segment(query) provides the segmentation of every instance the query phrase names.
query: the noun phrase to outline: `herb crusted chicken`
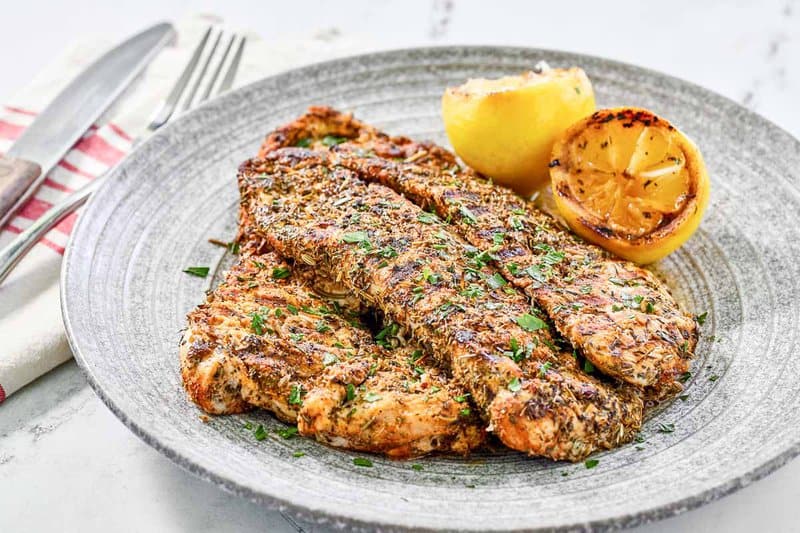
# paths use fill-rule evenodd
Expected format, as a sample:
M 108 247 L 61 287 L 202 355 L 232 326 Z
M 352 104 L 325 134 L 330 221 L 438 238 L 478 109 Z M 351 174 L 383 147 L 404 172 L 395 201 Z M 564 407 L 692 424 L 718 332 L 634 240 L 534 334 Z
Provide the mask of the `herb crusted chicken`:
M 271 254 L 242 257 L 208 299 L 188 315 L 189 324 L 181 344 L 181 369 L 185 387 L 191 398 L 207 412 L 215 414 L 240 413 L 257 406 L 268 410 L 287 423 L 297 423 L 299 433 L 333 446 L 385 454 L 394 457 L 417 456 L 436 451 L 464 454 L 482 444 L 485 432 L 478 418 L 470 413 L 464 390 L 458 387 L 418 348 L 403 345 L 389 350 L 388 339 L 382 338 L 385 347 L 378 345 L 357 317 L 347 316 L 308 289 L 308 273 Z
M 658 399 L 680 389 L 675 380 L 687 371 L 697 339 L 696 322 L 680 310 L 663 284 L 648 271 L 632 263 L 615 258 L 600 248 L 585 243 L 558 225 L 553 219 L 507 189 L 496 186 L 467 169 L 461 168 L 451 153 L 430 143 L 418 143 L 403 137 L 392 138 L 370 126 L 329 108 L 311 108 L 308 114 L 270 134 L 262 145 L 261 155 L 290 144 L 332 148 L 337 154 L 336 164 L 356 170 L 361 178 L 387 185 L 450 222 L 455 230 L 493 262 L 510 284 L 525 292 L 544 310 L 559 332 L 596 367 L 608 375 L 640 387 L 647 387 L 647 395 Z
M 366 303 L 381 310 L 387 318 L 403 325 L 466 389 L 495 434 L 510 448 L 555 459 L 580 460 L 595 450 L 611 448 L 631 439 L 641 422 L 643 402 L 632 390 L 616 388 L 581 372 L 573 352 L 559 349 L 538 309 L 531 307 L 528 298 L 509 286 L 476 249 L 448 232 L 445 224 L 386 187 L 363 183 L 354 172 L 329 162 L 326 155 L 292 147 L 275 151 L 265 158 L 249 161 L 240 168 L 240 190 L 251 206 L 256 229 L 277 253 L 314 267 L 350 289 Z

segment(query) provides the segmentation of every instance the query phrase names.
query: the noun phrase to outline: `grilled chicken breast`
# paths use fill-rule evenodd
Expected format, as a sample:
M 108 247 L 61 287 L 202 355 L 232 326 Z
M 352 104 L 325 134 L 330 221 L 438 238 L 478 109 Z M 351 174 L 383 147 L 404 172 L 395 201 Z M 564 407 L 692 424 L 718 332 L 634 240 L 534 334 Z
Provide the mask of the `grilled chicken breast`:
M 393 347 L 384 333 L 379 346 L 357 316 L 346 315 L 308 289 L 308 280 L 315 276 L 306 269 L 296 268 L 274 254 L 241 257 L 220 286 L 208 295 L 207 301 L 188 314 L 188 326 L 180 346 L 182 379 L 189 395 L 204 411 L 215 414 L 238 413 L 257 406 L 268 410 L 287 423 L 297 423 L 299 433 L 333 446 L 403 457 L 417 456 L 432 452 L 466 453 L 482 444 L 485 435 L 484 424 L 469 411 L 466 391 L 455 385 L 424 351 L 409 345 Z
M 618 389 L 581 372 L 573 352 L 560 349 L 539 310 L 531 307 L 528 298 L 510 286 L 500 273 L 487 264 L 492 258 L 451 233 L 448 226 L 387 187 L 363 183 L 355 172 L 329 161 L 329 155 L 291 147 L 242 164 L 239 177 L 244 224 L 280 254 L 315 268 L 353 291 L 364 302 L 381 310 L 387 318 L 402 325 L 465 387 L 492 429 L 506 445 L 518 450 L 555 459 L 580 460 L 595 450 L 614 447 L 632 438 L 642 421 L 642 400 L 631 389 Z
M 263 156 L 283 146 L 300 145 L 321 149 L 331 147 L 339 155 L 333 164 L 353 169 L 363 179 L 379 182 L 392 188 L 451 223 L 451 227 L 495 264 L 505 280 L 528 295 L 543 309 L 558 331 L 596 367 L 607 375 L 646 389 L 647 397 L 661 399 L 681 390 L 675 379 L 686 371 L 698 338 L 695 320 L 682 312 L 663 284 L 650 272 L 632 263 L 615 258 L 598 247 L 585 243 L 560 226 L 556 221 L 507 189 L 492 184 L 471 171 L 460 167 L 452 154 L 430 143 L 418 143 L 402 137 L 392 138 L 370 126 L 329 108 L 311 108 L 308 114 L 268 135 L 259 153 Z

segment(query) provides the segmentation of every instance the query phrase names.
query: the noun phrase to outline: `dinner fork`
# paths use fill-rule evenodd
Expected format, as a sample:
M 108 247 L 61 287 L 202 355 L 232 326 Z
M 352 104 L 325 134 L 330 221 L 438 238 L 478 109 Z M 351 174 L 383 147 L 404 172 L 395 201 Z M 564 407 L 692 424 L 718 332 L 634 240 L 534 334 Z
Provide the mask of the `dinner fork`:
M 141 138 L 136 141 L 135 145 L 151 135 L 175 116 L 231 88 L 234 78 L 239 67 L 246 40 L 244 36 L 218 29 L 211 26 L 204 33 L 177 81 L 147 127 Z M 95 192 L 107 179 L 108 171 L 72 193 L 65 199 L 50 209 L 0 251 L 0 284 L 21 260 L 45 234 L 67 216 L 84 204 L 91 194 Z

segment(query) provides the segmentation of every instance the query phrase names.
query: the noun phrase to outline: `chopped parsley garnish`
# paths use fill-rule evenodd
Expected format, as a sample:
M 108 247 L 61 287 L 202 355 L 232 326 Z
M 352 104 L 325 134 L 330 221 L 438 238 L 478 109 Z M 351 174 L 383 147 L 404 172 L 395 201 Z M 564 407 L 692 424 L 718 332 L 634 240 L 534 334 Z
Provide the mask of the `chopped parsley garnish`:
M 295 426 L 291 426 L 289 427 L 280 429 L 276 432 L 279 436 L 285 439 L 290 439 L 298 433 L 298 428 Z
M 470 415 L 471 413 L 471 412 L 470 408 L 464 408 L 459 411 L 459 415 L 465 417 Z
M 398 252 L 391 246 L 386 246 L 375 252 L 378 256 L 386 259 L 393 258 L 398 256 Z
M 331 331 L 331 327 L 323 321 L 321 320 L 316 323 L 315 328 L 317 332 L 322 333 Z
M 651 301 L 647 301 L 645 307 L 645 312 L 649 314 L 653 313 L 655 309 L 653 304 Z
M 292 454 L 294 458 L 298 458 L 302 457 L 306 455 L 305 452 L 300 451 L 296 451 Z
M 505 233 L 500 232 L 498 233 L 494 233 L 492 237 L 493 243 L 496 247 L 500 245 L 504 242 L 506 235 Z
M 516 276 L 519 274 L 519 268 L 517 264 L 512 262 L 507 265 L 507 269 L 511 275 Z
M 517 318 L 516 323 L 525 330 L 531 332 L 546 328 L 547 326 L 544 321 L 535 316 L 528 313 L 525 313 Z
M 691 372 L 688 371 L 683 373 L 678 377 L 678 382 L 684 383 L 688 381 L 692 376 Z
M 304 334 L 300 333 L 292 333 L 289 335 L 290 339 L 294 342 L 298 342 L 300 341 L 304 338 Z
M 303 391 L 302 387 L 297 385 L 293 385 L 288 399 L 290 405 L 302 405 L 302 397 Z
M 623 310 L 623 306 L 617 304 L 613 304 L 611 309 L 612 309 L 613 312 L 617 312 Z
M 312 143 L 312 139 L 308 138 L 302 138 L 304 139 L 299 139 L 295 144 L 296 147 L 301 147 L 305 148 L 310 147 Z
M 584 463 L 586 469 L 590 469 L 594 468 L 599 464 L 599 460 L 595 459 L 587 459 Z
M 418 464 L 412 464 L 411 467 L 413 470 L 418 471 L 422 471 L 423 469 L 422 465 Z
M 504 355 L 508 356 L 514 361 L 518 363 L 528 356 L 532 350 L 533 346 L 528 344 L 527 348 L 522 346 L 516 338 L 511 338 L 509 342 L 509 350 L 504 352 Z
M 291 275 L 291 269 L 284 267 L 275 267 L 272 271 L 272 279 L 285 279 Z
M 353 400 L 356 396 L 355 392 L 355 388 L 353 384 L 349 382 L 346 386 L 346 399 L 348 402 Z
M 362 247 L 366 249 L 371 249 L 372 245 L 370 241 L 367 232 L 363 231 L 357 231 L 355 232 L 347 233 L 343 235 L 342 240 L 343 242 L 353 244 L 353 243 L 358 244 Z
M 182 272 L 189 274 L 199 277 L 203 278 L 207 277 L 209 271 L 209 267 L 200 267 L 194 266 L 196 267 L 188 267 Z
M 480 286 L 475 284 L 471 284 L 465 289 L 461 291 L 461 295 L 471 298 L 479 298 L 483 297 L 485 293 Z
M 465 402 L 470 394 L 469 393 L 465 393 L 465 394 L 457 396 L 454 399 L 456 402 L 461 403 Z
M 708 379 L 709 381 L 714 382 L 718 380 L 719 378 L 719 376 L 717 375 L 710 375 Z
M 286 307 L 289 312 L 294 315 L 297 315 L 299 311 L 299 309 L 295 306 L 291 304 L 287 304 Z
M 263 425 L 259 424 L 256 428 L 254 432 L 254 438 L 258 441 L 263 441 L 267 436 L 267 432 L 263 426 Z
M 508 224 L 512 227 L 512 229 L 519 231 L 525 228 L 522 222 L 518 217 L 514 216 L 510 216 L 508 220 Z
M 584 372 L 588 373 L 590 374 L 594 372 L 595 368 L 593 364 L 589 360 L 585 360 L 584 363 L 583 368 Z
M 369 392 L 364 395 L 364 400 L 367 402 L 371 403 L 377 401 L 381 399 L 381 397 L 378 393 Z
M 676 430 L 675 429 L 674 423 L 661 423 L 658 427 L 658 431 L 661 433 L 672 433 Z
M 477 219 L 473 212 L 465 206 L 459 206 L 459 211 L 465 223 L 469 225 L 473 225 L 477 223 Z
M 250 314 L 251 320 L 251 328 L 253 332 L 257 335 L 264 335 L 264 319 L 258 312 L 254 312 Z
M 348 139 L 348 138 L 329 135 L 327 135 L 322 138 L 321 142 L 324 146 L 329 147 L 335 146 L 344 142 Z
M 587 285 L 581 287 L 581 293 L 584 294 L 588 294 L 591 292 L 592 288 L 591 286 Z
M 520 390 L 521 388 L 521 383 L 519 378 L 518 377 L 514 377 L 508 384 L 508 390 L 512 392 L 516 392 Z
M 546 375 L 549 369 L 551 368 L 552 364 L 549 360 L 539 366 L 539 377 L 544 378 Z
M 358 457 L 354 458 L 353 459 L 353 464 L 357 466 L 366 467 L 372 467 L 373 465 L 372 461 L 366 458 Z
M 426 266 L 422 274 L 422 279 L 423 279 L 430 284 L 434 285 L 438 284 L 441 280 L 441 276 L 433 272 Z
M 436 224 L 440 222 L 440 221 L 436 214 L 428 212 L 422 212 L 417 217 L 417 221 L 418 221 L 424 224 Z
M 565 256 L 564 252 L 557 251 L 550 246 L 546 244 L 536 244 L 533 248 L 539 251 L 544 251 L 545 255 L 541 259 L 542 263 L 546 265 L 551 266 L 557 264 L 563 260 Z
M 486 281 L 489 286 L 493 289 L 499 289 L 507 284 L 506 280 L 498 273 L 494 273 L 493 275 L 489 277 Z
M 704 325 L 706 321 L 708 316 L 708 312 L 704 312 L 696 316 L 697 323 L 702 326 L 703 325 Z
M 391 338 L 395 337 L 399 331 L 400 327 L 397 323 L 390 323 L 379 331 L 375 336 L 375 340 L 378 345 L 384 348 L 390 349 L 393 347 L 391 343 Z
M 338 362 L 338 358 L 334 355 L 330 353 L 326 353 L 323 357 L 323 365 L 327 367 L 328 366 L 332 365 Z

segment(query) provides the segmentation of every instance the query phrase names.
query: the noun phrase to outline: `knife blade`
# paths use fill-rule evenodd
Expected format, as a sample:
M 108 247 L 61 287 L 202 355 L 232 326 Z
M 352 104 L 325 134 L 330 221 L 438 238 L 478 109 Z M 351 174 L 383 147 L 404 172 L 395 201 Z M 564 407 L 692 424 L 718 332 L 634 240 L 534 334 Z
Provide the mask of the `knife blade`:
M 34 193 L 49 172 L 67 152 L 133 81 L 160 49 L 176 35 L 173 26 L 167 23 L 160 23 L 133 36 L 106 53 L 77 76 L 36 118 L 0 159 L 0 227 L 4 226 Z

